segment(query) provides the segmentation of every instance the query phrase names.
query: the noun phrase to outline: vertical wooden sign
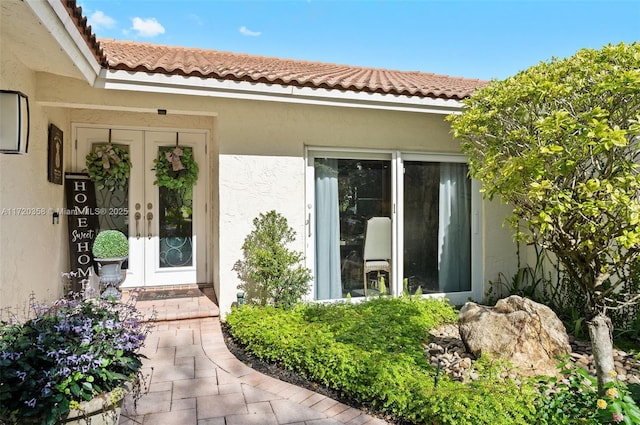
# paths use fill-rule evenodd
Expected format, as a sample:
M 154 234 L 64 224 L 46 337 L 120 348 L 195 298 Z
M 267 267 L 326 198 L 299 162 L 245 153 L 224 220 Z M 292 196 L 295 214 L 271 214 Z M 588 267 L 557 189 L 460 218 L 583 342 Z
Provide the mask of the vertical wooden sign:
M 63 147 L 63 132 L 53 124 L 49 124 L 48 155 L 48 181 L 61 185 L 63 184 Z
M 70 270 L 76 272 L 77 276 L 72 283 L 72 291 L 79 293 L 82 289 L 82 279 L 88 279 L 90 270 L 94 263 L 91 249 L 95 238 L 99 230 L 98 211 L 96 204 L 95 186 L 87 174 L 77 173 L 65 173 L 65 187 L 67 202 L 67 208 L 65 212 L 68 218 Z

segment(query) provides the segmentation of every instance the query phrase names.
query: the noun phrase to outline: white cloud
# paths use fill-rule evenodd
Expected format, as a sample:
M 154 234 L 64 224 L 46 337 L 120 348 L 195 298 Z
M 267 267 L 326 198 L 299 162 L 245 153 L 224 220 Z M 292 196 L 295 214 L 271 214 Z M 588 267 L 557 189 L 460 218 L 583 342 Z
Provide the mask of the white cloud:
M 114 27 L 116 23 L 114 19 L 109 16 L 105 15 L 103 11 L 96 11 L 90 15 L 87 19 L 89 24 L 94 30 L 104 28 L 108 29 Z
M 247 27 L 243 26 L 239 28 L 240 33 L 246 36 L 260 36 L 261 34 L 261 32 L 257 32 L 249 30 Z
M 153 37 L 165 33 L 165 28 L 154 18 L 150 18 L 144 19 L 137 17 L 132 19 L 133 25 L 132 29 L 137 32 L 139 36 L 146 37 Z

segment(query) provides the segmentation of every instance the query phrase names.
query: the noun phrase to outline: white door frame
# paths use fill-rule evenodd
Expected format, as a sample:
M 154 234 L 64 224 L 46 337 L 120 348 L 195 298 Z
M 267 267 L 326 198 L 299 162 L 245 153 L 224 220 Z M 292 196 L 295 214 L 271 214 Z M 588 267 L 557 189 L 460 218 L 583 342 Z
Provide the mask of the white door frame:
M 462 305 L 470 299 L 478 301 L 482 299 L 482 267 L 481 218 L 481 199 L 480 184 L 477 180 L 471 179 L 471 290 L 458 292 L 428 294 L 428 296 L 437 297 L 445 296 L 453 305 Z M 398 211 L 396 223 L 397 227 L 397 247 L 404 247 L 404 161 L 413 161 L 447 163 L 467 163 L 466 157 L 461 154 L 419 153 L 406 153 L 398 152 L 396 157 L 397 165 L 397 199 Z M 398 275 L 396 293 L 402 293 L 402 282 L 400 278 L 404 262 L 403 249 L 396 249 L 396 271 Z
M 154 175 L 152 170 L 155 154 L 144 153 L 144 149 L 160 145 L 170 145 L 176 142 L 176 132 L 181 135 L 181 145 L 193 147 L 198 158 L 199 174 L 197 185 L 201 190 L 197 191 L 199 195 L 194 195 L 194 255 L 195 265 L 188 283 L 202 283 L 211 282 L 209 262 L 210 221 L 208 217 L 211 194 L 209 187 L 209 162 L 207 146 L 210 138 L 208 130 L 202 130 L 171 128 L 151 128 L 72 123 L 72 135 L 75 141 L 72 151 L 72 162 L 74 171 L 79 172 L 86 171 L 84 156 L 88 151 L 88 146 L 79 145 L 78 129 L 86 129 L 95 133 L 104 131 L 105 137 L 111 129 L 113 143 L 122 143 L 130 146 L 130 153 L 138 158 L 145 158 L 146 163 L 132 163 L 131 179 L 146 183 L 130 187 L 129 198 L 129 231 L 130 253 L 129 260 L 130 266 L 123 287 L 164 285 L 186 283 L 180 281 L 180 277 L 165 270 L 159 270 L 156 264 L 149 266 L 151 245 L 155 251 L 159 243 L 157 238 L 158 230 L 157 220 L 151 220 L 151 229 L 147 229 L 147 200 L 143 201 L 145 193 L 153 193 L 152 205 L 156 207 L 158 200 L 158 191 L 153 185 Z M 141 212 L 141 218 L 136 225 L 135 212 Z M 155 273 L 154 278 L 145 278 L 145 274 Z M 151 244 L 143 239 L 152 236 Z M 148 142 L 149 137 L 157 139 Z M 147 248 L 142 247 L 145 241 Z M 136 203 L 140 208 L 136 211 Z

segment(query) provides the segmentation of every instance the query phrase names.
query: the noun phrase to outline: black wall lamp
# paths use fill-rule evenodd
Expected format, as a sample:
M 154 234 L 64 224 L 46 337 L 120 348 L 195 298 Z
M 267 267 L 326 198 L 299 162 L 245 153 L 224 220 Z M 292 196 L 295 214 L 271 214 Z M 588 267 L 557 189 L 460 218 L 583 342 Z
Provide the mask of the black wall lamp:
M 30 123 L 29 112 L 28 97 L 22 93 L 17 91 L 0 90 L 0 153 L 22 154 L 26 154 L 28 148 Z

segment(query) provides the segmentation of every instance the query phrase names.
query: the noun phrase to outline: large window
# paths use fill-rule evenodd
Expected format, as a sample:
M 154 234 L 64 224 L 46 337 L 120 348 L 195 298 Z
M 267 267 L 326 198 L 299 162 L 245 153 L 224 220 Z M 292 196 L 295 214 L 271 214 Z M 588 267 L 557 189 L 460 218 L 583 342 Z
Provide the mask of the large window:
M 316 299 L 332 299 L 365 295 L 365 282 L 363 254 L 367 221 L 372 217 L 391 217 L 391 165 L 389 160 L 380 160 L 321 158 L 316 158 L 314 164 L 315 175 L 316 237 L 315 241 L 316 253 Z
M 468 177 L 468 169 L 463 157 L 451 156 L 356 153 L 309 152 L 309 193 L 308 202 L 311 226 L 308 243 L 310 256 L 309 263 L 314 273 L 315 299 L 322 300 L 369 296 L 380 292 L 382 282 L 389 293 L 398 294 L 405 290 L 413 294 L 419 289 L 424 294 L 458 294 L 462 300 L 472 295 L 479 282 L 474 287 L 474 259 L 479 256 L 477 229 L 473 229 L 473 217 L 478 215 L 478 190 Z M 390 223 L 389 230 L 377 236 L 367 232 L 368 225 L 373 233 L 372 218 Z M 376 246 L 377 257 L 371 258 L 372 244 Z
M 404 175 L 403 234 L 404 238 L 403 269 L 406 289 L 413 294 L 419 287 L 423 293 L 441 293 L 471 291 L 471 185 L 467 175 L 467 164 L 438 162 L 404 161 Z

